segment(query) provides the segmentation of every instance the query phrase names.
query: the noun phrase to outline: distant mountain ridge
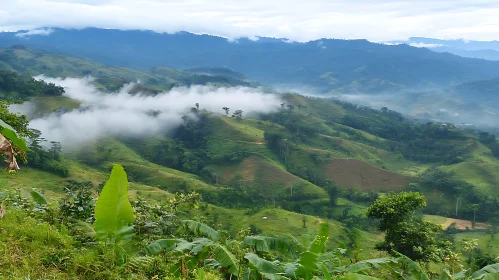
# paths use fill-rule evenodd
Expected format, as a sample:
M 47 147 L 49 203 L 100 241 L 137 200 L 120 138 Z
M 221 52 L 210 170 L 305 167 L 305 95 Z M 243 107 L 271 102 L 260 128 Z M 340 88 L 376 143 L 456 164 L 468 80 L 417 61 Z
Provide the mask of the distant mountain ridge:
M 465 57 L 474 58 L 479 58 L 489 60 L 499 60 L 499 41 L 472 41 L 460 39 L 456 40 L 446 40 L 418 37 L 412 37 L 405 41 L 394 41 L 389 43 L 406 44 L 423 47 L 427 47 L 436 52 L 446 52 Z
M 451 86 L 464 82 L 489 79 L 499 77 L 499 62 L 488 61 L 466 58 L 444 53 L 437 53 L 427 49 L 401 45 L 391 46 L 373 43 L 366 40 L 348 40 L 322 39 L 304 43 L 288 42 L 284 39 L 261 38 L 255 41 L 243 38 L 236 41 L 229 41 L 224 38 L 207 35 L 196 35 L 185 32 L 173 34 L 161 34 L 150 31 L 125 31 L 106 29 L 88 28 L 80 30 L 55 29 L 50 35 L 16 36 L 22 33 L 0 33 L 0 47 L 8 47 L 16 44 L 93 59 L 105 64 L 142 69 L 163 66 L 185 69 L 204 67 L 225 67 L 245 74 L 251 79 L 270 84 L 284 84 L 290 86 L 308 86 L 319 92 L 339 91 L 344 92 L 361 92 L 365 93 L 393 91 L 418 88 L 435 88 Z

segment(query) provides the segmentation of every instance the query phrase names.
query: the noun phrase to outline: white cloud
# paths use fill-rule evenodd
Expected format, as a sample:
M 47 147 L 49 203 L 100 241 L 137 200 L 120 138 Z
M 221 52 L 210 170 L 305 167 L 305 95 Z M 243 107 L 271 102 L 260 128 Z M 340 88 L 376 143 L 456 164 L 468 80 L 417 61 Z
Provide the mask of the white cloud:
M 141 136 L 167 132 L 182 122 L 181 117 L 189 112 L 189 108 L 194 107 L 198 102 L 201 109 L 217 113 L 224 113 L 222 107 L 227 106 L 233 111 L 240 109 L 245 116 L 261 112 L 270 112 L 278 108 L 281 101 L 277 95 L 263 93 L 257 89 L 244 87 L 216 88 L 204 86 L 195 86 L 188 88 L 174 88 L 170 92 L 159 94 L 155 96 L 131 95 L 127 92 L 131 85 L 123 87 L 119 92 L 110 94 L 101 92 L 91 85 L 91 79 L 68 78 L 64 79 L 58 79 L 39 77 L 48 82 L 52 82 L 65 87 L 66 91 L 65 96 L 78 100 L 83 103 L 79 109 L 64 113 L 53 113 L 45 117 L 32 119 L 30 123 L 30 127 L 40 130 L 45 138 L 51 141 L 59 141 L 66 147 L 81 144 L 105 136 Z M 32 108 L 28 102 L 14 107 L 13 111 L 26 113 Z M 155 111 L 160 113 L 156 115 L 151 113 Z
M 409 45 L 414 47 L 421 48 L 432 48 L 445 46 L 442 44 L 428 43 L 418 42 L 416 43 L 410 43 Z
M 49 28 L 43 28 L 39 29 L 33 29 L 25 32 L 17 33 L 16 36 L 21 37 L 25 37 L 35 35 L 47 35 L 51 34 L 54 30 Z
M 364 38 L 378 42 L 398 40 L 421 36 L 448 39 L 464 38 L 470 40 L 491 40 L 499 38 L 499 2 L 495 0 L 428 0 L 416 1 L 394 0 L 338 0 L 334 1 L 326 0 L 261 0 L 245 1 L 223 0 L 187 0 L 183 1 L 165 0 L 84 0 L 77 1 L 64 0 L 0 0 L 0 30 L 34 29 L 44 27 L 78 28 L 89 27 L 128 29 L 145 29 L 171 33 L 184 30 L 196 33 L 205 33 L 219 35 L 230 38 L 264 36 L 286 38 L 297 41 L 306 41 L 321 38 Z

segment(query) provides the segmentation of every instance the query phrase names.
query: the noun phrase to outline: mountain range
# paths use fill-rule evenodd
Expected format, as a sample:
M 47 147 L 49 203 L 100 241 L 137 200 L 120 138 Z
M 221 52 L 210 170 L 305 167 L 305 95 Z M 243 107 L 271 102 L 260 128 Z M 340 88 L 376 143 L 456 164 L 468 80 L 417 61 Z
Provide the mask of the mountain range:
M 261 38 L 254 40 L 243 38 L 233 41 L 211 35 L 197 35 L 185 32 L 173 34 L 157 33 L 150 31 L 124 31 L 108 29 L 87 28 L 82 30 L 64 29 L 54 29 L 49 35 L 38 35 L 24 36 L 22 32 L 0 32 L 0 47 L 8 47 L 19 44 L 32 48 L 89 58 L 108 65 L 144 69 L 161 66 L 183 69 L 198 67 L 224 67 L 246 74 L 250 79 L 269 84 L 300 88 L 305 87 L 316 93 L 339 92 L 376 93 L 390 91 L 432 89 L 456 85 L 464 82 L 494 78 L 499 76 L 499 62 L 465 58 L 447 53 L 438 53 L 425 48 L 416 48 L 404 44 L 398 45 L 377 44 L 364 40 L 350 40 L 322 39 L 304 43 L 290 42 L 283 39 Z
M 129 197 L 134 208 L 136 239 L 142 245 L 158 238 L 177 236 L 178 229 L 167 231 L 172 209 L 183 222 L 187 218 L 197 225 L 195 231 L 223 232 L 228 236 L 245 236 L 246 232 L 259 240 L 262 233 L 275 237 L 287 234 L 298 244 L 309 244 L 317 233 L 316 226 L 320 224 L 332 228 L 322 236 L 355 266 L 368 264 L 356 261 L 372 257 L 384 235 L 378 228 L 378 220 L 365 216 L 374 203 L 394 192 L 419 192 L 425 196 L 424 208 L 416 213 L 427 225 L 438 224 L 439 234 L 467 259 L 470 253 L 495 259 L 499 251 L 496 234 L 499 227 L 499 143 L 495 136 L 483 131 L 483 124 L 497 124 L 499 62 L 468 58 L 405 45 L 374 44 L 365 40 L 320 40 L 304 43 L 268 38 L 232 41 L 219 37 L 186 33 L 161 34 L 145 31 L 124 31 L 97 29 L 70 30 L 56 29 L 48 35 L 22 36 L 18 33 L 0 33 L 0 110 L 1 126 L 9 125 L 28 138 L 29 151 L 19 154 L 21 169 L 15 173 L 0 172 L 0 197 L 7 207 L 0 257 L 17 275 L 25 275 L 24 266 L 37 271 L 32 277 L 45 277 L 55 272 L 62 279 L 71 279 L 70 275 L 97 275 L 95 279 L 118 279 L 117 274 L 95 274 L 112 271 L 117 263 L 104 258 L 100 245 L 86 245 L 91 235 L 80 233 L 82 223 L 62 223 L 61 217 L 75 215 L 81 221 L 92 218 L 93 196 L 105 193 L 109 171 L 118 163 L 127 174 L 119 180 L 130 188 L 122 189 L 123 197 Z M 122 267 L 125 271 L 154 270 L 156 261 L 141 255 Z M 204 266 L 209 262 L 201 247 L 192 247 Z M 468 239 L 478 243 L 474 252 L 463 249 Z M 48 242 L 52 240 L 67 240 L 71 250 Z M 194 209 L 181 204 L 195 196 Z M 26 102 L 9 106 L 4 100 Z M 25 196 L 30 194 L 36 201 L 32 204 Z M 419 227 L 410 227 L 410 232 L 421 232 Z M 82 269 L 81 263 L 89 263 L 89 270 Z M 29 118 L 16 116 L 16 112 L 25 113 Z M 28 163 L 21 163 L 21 156 L 26 156 Z M 451 124 L 465 122 L 464 128 Z
M 419 47 L 426 47 L 436 52 L 447 52 L 464 57 L 485 59 L 488 60 L 499 60 L 499 41 L 476 41 L 460 39 L 454 40 L 447 40 L 418 37 L 412 37 L 407 40 L 389 42 L 392 44 L 406 44 Z

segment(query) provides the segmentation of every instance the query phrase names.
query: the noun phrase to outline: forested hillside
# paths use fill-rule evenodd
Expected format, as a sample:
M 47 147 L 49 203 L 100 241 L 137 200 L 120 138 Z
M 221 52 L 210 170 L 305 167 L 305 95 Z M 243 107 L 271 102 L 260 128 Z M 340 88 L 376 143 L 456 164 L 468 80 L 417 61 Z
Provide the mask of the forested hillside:
M 136 137 L 124 134 L 107 135 L 75 147 L 68 143 L 51 141 L 51 136 L 29 128 L 28 118 L 8 112 L 10 103 L 19 99 L 28 101 L 35 108 L 34 121 L 73 112 L 92 112 L 93 107 L 67 96 L 70 89 L 36 80 L 25 74 L 59 77 L 92 75 L 97 89 L 110 96 L 135 79 L 145 81 L 126 92 L 126 96 L 158 96 L 176 85 L 247 86 L 259 85 L 240 74 L 223 68 L 199 68 L 182 71 L 164 68 L 142 71 L 102 66 L 92 61 L 17 48 L 0 50 L 0 64 L 9 70 L 0 71 L 0 93 L 3 100 L 0 109 L 1 152 L 6 155 L 9 172 L 0 174 L 0 237 L 6 246 L 0 248 L 0 270 L 8 278 L 32 277 L 114 279 L 135 275 L 140 279 L 174 277 L 202 279 L 386 279 L 392 275 L 430 279 L 431 275 L 447 275 L 451 280 L 464 266 L 463 278 L 477 279 L 494 270 L 499 247 L 496 237 L 499 221 L 499 143 L 493 135 L 475 130 L 462 130 L 451 124 L 414 120 L 386 107 L 379 110 L 333 99 L 308 97 L 291 93 L 279 93 L 280 106 L 274 110 L 248 112 L 225 106 L 215 110 L 200 102 L 187 106 L 171 130 Z M 147 112 L 152 119 L 161 117 L 162 111 Z
M 262 82 L 287 86 L 307 86 L 321 92 L 327 92 L 333 90 L 337 92 L 364 92 L 364 93 L 433 88 L 452 85 L 473 80 L 493 78 L 499 76 L 499 62 L 459 57 L 448 53 L 437 53 L 427 49 L 411 47 L 407 45 L 387 45 L 371 43 L 366 40 L 345 40 L 323 39 L 302 43 L 262 37 L 255 41 L 243 37 L 234 42 L 220 37 L 182 32 L 174 34 L 157 33 L 150 31 L 126 31 L 107 29 L 89 28 L 78 30 L 55 29 L 52 33 L 42 36 L 37 35 L 21 37 L 9 32 L 0 33 L 0 46 L 7 47 L 18 44 L 94 59 L 106 64 L 141 69 L 162 66 L 178 68 L 209 67 L 227 67 L 246 74 L 252 79 Z
M 145 71 L 140 71 L 122 67 L 110 66 L 106 66 L 97 62 L 82 58 L 73 57 L 62 54 L 55 54 L 42 51 L 36 51 L 27 49 L 21 45 L 17 45 L 0 50 L 0 69 L 6 69 L 15 71 L 21 74 L 29 74 L 33 76 L 42 74 L 51 77 L 76 77 L 91 76 L 97 78 L 96 83 L 101 86 L 110 91 L 114 91 L 120 88 L 127 83 L 140 81 L 148 87 L 139 89 L 145 91 L 157 92 L 163 90 L 168 90 L 175 86 L 206 85 L 210 84 L 220 86 L 234 86 L 238 85 L 243 86 L 253 86 L 257 84 L 249 81 L 242 75 L 226 69 L 218 69 L 207 68 L 203 71 L 198 71 L 194 69 L 191 71 L 185 71 L 177 70 L 165 67 L 155 67 Z

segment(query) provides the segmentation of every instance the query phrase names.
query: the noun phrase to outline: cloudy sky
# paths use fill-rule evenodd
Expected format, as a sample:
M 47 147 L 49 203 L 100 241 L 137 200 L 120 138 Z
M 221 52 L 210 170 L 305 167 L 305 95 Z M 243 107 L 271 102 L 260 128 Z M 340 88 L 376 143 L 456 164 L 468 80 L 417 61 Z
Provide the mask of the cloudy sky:
M 454 0 L 306 0 L 184 0 L 79 0 L 0 0 L 0 31 L 30 30 L 45 27 L 76 28 L 93 27 L 127 29 L 146 29 L 162 32 L 190 31 L 196 33 L 206 33 L 232 38 L 262 36 L 286 38 L 297 41 L 305 41 L 321 38 L 364 38 L 374 41 L 403 40 L 413 36 L 420 36 L 447 39 L 463 38 L 470 40 L 499 40 L 499 0 L 474 0 L 470 1 Z

